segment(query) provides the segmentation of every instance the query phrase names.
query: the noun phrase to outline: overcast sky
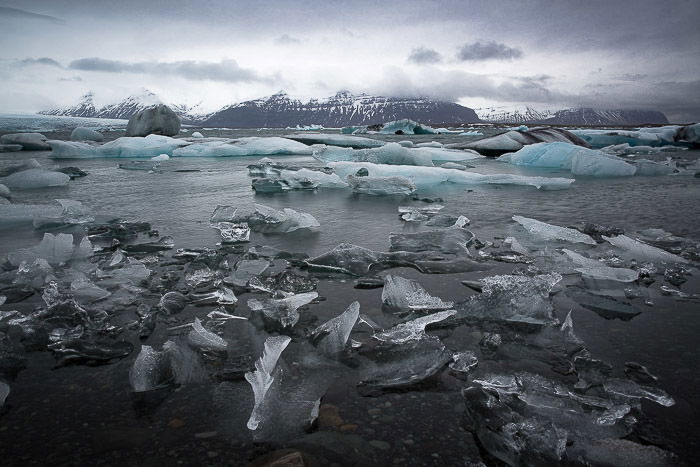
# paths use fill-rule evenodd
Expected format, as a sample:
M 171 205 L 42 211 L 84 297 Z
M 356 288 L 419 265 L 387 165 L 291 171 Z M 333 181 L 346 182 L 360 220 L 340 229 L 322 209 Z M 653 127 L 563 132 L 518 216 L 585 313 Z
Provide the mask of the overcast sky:
M 198 104 L 206 110 L 284 90 L 301 98 L 326 97 L 341 89 L 391 96 L 426 96 L 454 101 L 470 107 L 499 106 L 551 109 L 585 105 L 601 108 L 643 108 L 663 110 L 672 121 L 700 121 L 700 8 L 697 0 L 479 1 L 290 1 L 144 1 L 0 0 L 0 112 L 31 112 L 75 103 L 83 93 L 93 90 L 98 105 L 108 103 L 147 88 L 167 102 Z

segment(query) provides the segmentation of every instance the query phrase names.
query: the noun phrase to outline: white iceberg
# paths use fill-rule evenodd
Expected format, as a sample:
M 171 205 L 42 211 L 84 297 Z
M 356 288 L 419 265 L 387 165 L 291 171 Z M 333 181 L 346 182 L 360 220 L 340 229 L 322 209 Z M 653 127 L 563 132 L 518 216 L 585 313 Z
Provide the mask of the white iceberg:
M 11 189 L 33 189 L 53 187 L 64 186 L 70 181 L 70 177 L 64 173 L 42 169 L 36 168 L 16 172 L 6 177 L 0 178 L 0 182 Z
M 79 142 L 72 142 L 53 140 L 46 141 L 52 148 L 51 157 L 58 159 L 67 158 L 86 158 L 133 157 L 153 157 L 162 154 L 172 155 L 175 149 L 192 144 L 184 140 L 152 134 L 145 137 L 121 137 L 101 145 L 95 145 Z
M 99 132 L 89 128 L 83 127 L 76 127 L 71 134 L 71 141 L 92 141 L 99 142 L 103 141 L 103 135 Z
M 355 174 L 361 169 L 366 169 L 370 177 L 403 177 L 410 180 L 418 187 L 429 187 L 445 183 L 451 183 L 461 185 L 500 184 L 533 186 L 539 189 L 566 189 L 575 179 L 548 177 L 536 177 L 507 174 L 481 174 L 454 169 L 448 169 L 436 167 L 428 167 L 375 164 L 371 163 L 341 162 L 328 163 L 336 173 L 343 178 Z
M 368 162 L 378 164 L 403 165 L 426 166 L 431 167 L 436 162 L 459 162 L 484 158 L 474 151 L 468 150 L 467 151 L 447 149 L 440 147 L 423 147 L 407 148 L 398 143 L 389 143 L 379 148 L 355 150 L 347 148 L 342 148 L 319 146 L 314 146 L 313 157 L 324 162 L 349 161 L 354 162 Z
M 603 148 L 607 146 L 622 144 L 626 143 L 632 146 L 650 146 L 655 147 L 665 145 L 673 145 L 680 127 L 678 126 L 667 126 L 656 128 L 645 128 L 637 130 L 607 129 L 587 129 L 571 130 L 571 132 L 587 142 L 594 148 Z
M 435 313 L 412 320 L 398 325 L 390 329 L 373 335 L 377 340 L 398 344 L 402 344 L 411 341 L 422 339 L 425 335 L 425 329 L 429 324 L 442 321 L 456 314 L 456 310 L 448 310 Z
M 360 303 L 355 301 L 340 315 L 333 318 L 316 328 L 312 333 L 313 337 L 317 342 L 316 346 L 320 353 L 329 356 L 336 354 L 344 350 L 352 329 L 359 317 Z
M 74 239 L 72 234 L 60 233 L 56 235 L 49 233 L 45 233 L 41 242 L 36 246 L 29 248 L 18 250 L 8 255 L 8 260 L 12 265 L 17 267 L 23 262 L 31 263 L 40 258 L 44 259 L 51 265 L 55 266 L 71 260 L 77 260 L 87 258 L 91 256 L 93 251 L 92 246 L 87 237 L 83 237 L 78 245 L 74 245 Z
M 554 225 L 543 222 L 537 220 L 516 215 L 511 218 L 524 227 L 529 233 L 538 237 L 546 241 L 555 240 L 560 240 L 575 243 L 582 243 L 592 245 L 596 245 L 595 240 L 591 237 L 574 229 L 567 228 Z
M 236 157 L 262 155 L 306 155 L 311 154 L 311 148 L 305 144 L 285 138 L 279 137 L 249 137 L 232 140 L 214 141 L 199 143 L 195 143 L 173 150 L 172 157 Z

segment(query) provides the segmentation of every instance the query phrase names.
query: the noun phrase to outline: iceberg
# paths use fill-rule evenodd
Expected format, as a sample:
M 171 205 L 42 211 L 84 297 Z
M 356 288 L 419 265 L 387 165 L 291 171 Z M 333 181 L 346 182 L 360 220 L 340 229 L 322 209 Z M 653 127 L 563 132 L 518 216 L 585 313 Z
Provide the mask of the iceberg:
M 163 154 L 172 155 L 174 149 L 191 144 L 185 140 L 152 134 L 145 137 L 121 137 L 102 145 L 95 145 L 79 142 L 71 142 L 56 140 L 47 141 L 52 150 L 51 157 L 58 159 L 86 158 L 135 157 L 153 157 Z
M 328 163 L 341 178 L 356 174 L 361 169 L 366 169 L 370 177 L 403 177 L 414 183 L 417 188 L 428 188 L 443 183 L 450 183 L 460 185 L 474 185 L 489 184 L 533 186 L 539 189 L 547 189 L 552 190 L 568 188 L 574 179 L 551 177 L 535 177 L 507 174 L 481 174 L 459 170 L 442 168 L 399 165 L 390 165 L 341 161 Z
M 524 227 L 529 233 L 546 241 L 560 240 L 575 243 L 582 243 L 592 245 L 597 244 L 593 238 L 588 235 L 573 229 L 567 228 L 545 223 L 537 220 L 516 215 L 511 218 Z
M 37 246 L 25 249 L 18 250 L 8 255 L 8 260 L 13 266 L 17 267 L 23 262 L 30 264 L 40 258 L 46 260 L 50 265 L 55 266 L 73 260 L 80 260 L 91 256 L 93 251 L 92 246 L 87 237 L 84 237 L 76 247 L 72 234 L 60 233 L 56 235 L 49 233 L 45 233 L 43 239 Z
M 0 143 L 7 145 L 21 145 L 23 150 L 30 151 L 41 151 L 51 149 L 47 143 L 47 139 L 43 134 L 37 133 L 15 133 L 13 134 L 5 134 L 0 137 Z
M 593 148 L 598 149 L 613 145 L 617 145 L 626 143 L 632 146 L 649 146 L 656 147 L 664 145 L 671 145 L 676 144 L 676 137 L 680 127 L 676 126 L 668 126 L 657 128 L 645 128 L 638 130 L 604 129 L 600 130 L 596 129 L 587 129 L 571 130 L 571 132 L 587 142 Z
M 393 275 L 387 275 L 384 280 L 384 286 L 381 297 L 383 303 L 391 308 L 403 311 L 445 310 L 453 306 L 454 302 L 444 302 L 440 298 L 432 296 L 416 281 Z
M 255 431 L 262 420 L 263 405 L 267 394 L 275 379 L 277 367 L 277 363 L 282 353 L 291 341 L 291 338 L 284 336 L 276 336 L 274 337 L 269 337 L 265 340 L 263 355 L 255 362 L 255 371 L 245 373 L 245 378 L 251 386 L 254 394 L 254 405 L 247 424 L 248 429 Z
M 309 229 L 313 230 L 321 226 L 319 223 L 311 214 L 296 211 L 290 208 L 285 208 L 279 210 L 259 204 L 254 204 L 254 210 L 247 209 L 244 213 L 238 213 L 231 219 L 237 223 L 246 223 L 255 231 L 270 233 L 286 233 L 301 229 Z
M 600 280 L 610 280 L 620 282 L 632 282 L 638 279 L 640 272 L 625 268 L 616 268 L 610 267 L 599 261 L 587 258 L 577 253 L 567 249 L 561 250 L 575 263 L 581 267 L 575 268 L 576 271 L 589 278 Z
M 563 142 L 585 147 L 589 147 L 587 143 L 573 133 L 563 129 L 543 127 L 539 127 L 524 131 L 517 131 L 513 130 L 500 134 L 465 143 L 455 143 L 446 145 L 445 148 L 458 149 L 467 149 L 474 150 L 483 155 L 493 157 L 499 156 L 505 153 L 517 151 L 528 145 L 539 143 Z
M 520 166 L 569 169 L 574 175 L 602 176 L 627 176 L 634 175 L 637 170 L 635 166 L 616 156 L 599 151 L 593 150 L 567 143 L 557 142 L 553 143 L 538 143 L 525 146 L 516 152 L 502 155 L 497 160 Z
M 279 137 L 247 137 L 233 140 L 217 141 L 190 144 L 186 146 L 177 148 L 172 151 L 172 157 L 234 157 L 264 155 L 308 155 L 312 153 L 310 147 L 302 143 L 285 138 Z
M 700 143 L 700 126 L 699 122 L 694 124 L 688 125 L 681 127 L 678 129 L 674 138 L 675 141 L 684 141 L 690 143 L 693 147 L 697 147 Z
M 34 189 L 63 186 L 67 185 L 71 178 L 64 173 L 36 168 L 14 172 L 6 177 L 0 178 L 0 182 L 11 189 Z
M 375 148 L 383 146 L 385 143 L 384 141 L 368 138 L 333 134 L 313 133 L 304 134 L 288 135 L 286 138 L 308 145 L 320 144 L 339 147 L 356 149 Z
M 407 148 L 397 143 L 388 143 L 378 148 L 357 150 L 331 147 L 315 147 L 312 156 L 324 162 L 350 161 L 355 162 L 369 162 L 377 164 L 404 165 L 425 166 L 430 167 L 434 166 L 434 162 L 459 162 L 482 158 L 478 153 L 471 151 L 454 150 L 431 147 L 425 147 Z

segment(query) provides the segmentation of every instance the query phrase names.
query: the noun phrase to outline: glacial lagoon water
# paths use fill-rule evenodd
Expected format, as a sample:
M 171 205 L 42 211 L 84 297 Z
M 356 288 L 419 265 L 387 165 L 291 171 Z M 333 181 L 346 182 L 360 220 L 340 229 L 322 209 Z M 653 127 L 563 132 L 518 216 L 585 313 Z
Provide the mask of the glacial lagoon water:
M 248 382 L 211 354 L 204 355 L 208 377 L 143 397 L 132 392 L 128 375 L 139 350 L 139 337 L 128 325 L 138 318 L 134 309 L 141 303 L 153 304 L 161 295 L 149 293 L 126 308 L 112 324 L 125 328 L 118 335 L 135 346 L 128 356 L 105 365 L 58 365 L 49 351 L 29 351 L 23 368 L 10 383 L 11 392 L 0 416 L 0 457 L 20 460 L 24 465 L 84 463 L 168 465 L 180 461 L 186 464 L 241 465 L 274 449 L 289 447 L 305 452 L 325 463 L 343 465 L 499 465 L 483 438 L 473 436 L 474 422 L 466 413 L 462 390 L 469 382 L 445 366 L 421 383 L 367 392 L 356 389 L 356 371 L 369 360 L 393 357 L 374 353 L 369 325 L 356 324 L 349 338 L 363 345 L 344 356 L 346 372 L 331 368 L 316 430 L 289 437 L 254 439 L 245 427 L 254 401 Z M 541 191 L 532 187 L 439 185 L 419 192 L 418 199 L 353 194 L 348 189 L 325 189 L 266 194 L 253 192 L 247 167 L 260 157 L 171 159 L 160 163 L 157 171 L 123 170 L 116 159 L 51 160 L 49 152 L 0 153 L 0 165 L 33 157 L 46 167 L 76 166 L 89 173 L 60 188 L 13 191 L 13 203 L 41 204 L 56 199 L 78 200 L 101 220 L 116 218 L 148 223 L 162 236 L 171 235 L 177 249 L 219 248 L 220 236 L 208 223 L 217 204 L 246 208 L 258 203 L 280 209 L 287 207 L 312 214 L 322 226 L 315 232 L 301 230 L 284 234 L 252 233 L 249 244 L 228 254 L 233 262 L 250 246 L 263 245 L 315 257 L 345 242 L 377 251 L 390 251 L 390 234 L 424 232 L 432 227 L 399 219 L 398 206 L 426 207 L 437 203 L 445 206 L 441 213 L 470 218 L 468 228 L 480 242 L 501 244 L 505 237 L 529 238 L 513 218 L 514 214 L 565 227 L 585 222 L 617 227 L 630 234 L 654 227 L 696 243 L 700 240 L 700 180 L 691 174 L 653 177 L 578 178 L 567 191 Z M 696 354 L 700 320 L 698 299 L 662 294 L 660 287 L 670 285 L 658 274 L 650 285 L 638 285 L 642 295 L 625 297 L 621 285 L 615 286 L 616 303 L 630 304 L 638 314 L 629 319 L 607 319 L 577 302 L 565 286 L 552 296 L 553 314 L 562 323 L 570 311 L 574 330 L 592 357 L 612 365 L 610 378 L 625 378 L 625 362 L 637 362 L 658 377 L 658 386 L 676 402 L 668 408 L 643 399 L 637 428 L 627 436 L 634 442 L 675 452 L 679 462 L 691 465 L 700 463 L 700 448 L 695 420 L 700 416 L 700 362 Z M 488 379 L 488 374 L 532 372 L 573 384 L 577 378 L 551 370 L 547 355 L 556 361 L 557 343 L 539 353 L 525 349 L 529 327 L 518 324 L 483 325 L 478 319 L 460 325 L 428 328 L 451 352 L 474 350 L 480 362 L 470 379 Z M 355 289 L 355 276 L 320 274 L 316 290 L 323 300 L 309 305 L 292 333 L 294 344 L 281 355 L 287 366 L 303 369 L 308 355 L 302 343 L 315 327 L 342 312 L 356 300 L 362 314 L 386 329 L 407 318 L 382 307 L 382 289 Z M 403 266 L 380 272 L 417 280 L 429 294 L 457 304 L 479 294 L 460 283 L 525 269 L 528 264 L 488 260 L 488 270 L 428 275 Z M 140 341 L 157 349 L 179 331 L 167 330 L 205 317 L 217 306 L 188 306 L 181 313 L 159 319 L 151 335 Z M 37 244 L 44 234 L 29 225 L 0 230 L 0 256 Z M 569 171 L 518 167 L 486 158 L 469 162 L 475 172 L 570 177 Z M 534 265 L 547 272 L 559 250 L 572 245 L 561 243 L 531 248 Z M 208 136 L 284 136 L 289 130 L 202 130 Z M 475 137 L 450 135 L 376 136 L 384 140 L 456 142 Z M 285 165 L 320 168 L 323 164 L 308 156 L 278 156 L 271 159 Z M 247 301 L 260 293 L 237 293 L 238 303 L 227 308 L 233 315 L 252 317 Z M 690 295 L 700 293 L 697 269 L 692 266 L 679 290 Z M 44 304 L 37 294 L 4 309 L 28 312 Z M 237 322 L 227 321 L 223 335 L 236 347 Z M 561 284 L 581 288 L 581 278 L 569 270 Z M 663 155 L 694 161 L 700 152 L 691 150 Z M 169 270 L 184 275 L 187 263 L 174 261 Z M 493 346 L 490 337 L 498 328 L 505 344 Z M 285 270 L 285 260 L 276 259 L 271 271 Z

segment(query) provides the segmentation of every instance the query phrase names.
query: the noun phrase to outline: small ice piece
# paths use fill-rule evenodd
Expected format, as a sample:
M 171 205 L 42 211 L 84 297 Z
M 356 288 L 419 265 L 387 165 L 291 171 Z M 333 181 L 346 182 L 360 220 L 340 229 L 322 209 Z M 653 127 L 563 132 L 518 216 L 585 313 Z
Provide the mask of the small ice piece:
M 382 302 L 392 308 L 400 310 L 409 311 L 429 310 L 429 311 L 450 309 L 454 304 L 453 302 L 443 302 L 440 298 L 432 296 L 416 281 L 389 274 L 384 278 L 384 287 L 382 293 Z
M 442 321 L 457 313 L 455 310 L 442 311 L 418 318 L 398 325 L 390 329 L 373 335 L 375 339 L 385 342 L 389 342 L 397 344 L 402 344 L 410 341 L 419 340 L 425 337 L 425 329 L 429 324 Z
M 204 138 L 204 136 L 201 132 L 197 131 L 196 131 L 191 134 L 192 139 L 193 138 Z
M 630 256 L 639 261 L 646 261 L 668 263 L 686 263 L 689 261 L 684 258 L 661 249 L 636 240 L 624 235 L 619 235 L 614 237 L 610 237 L 603 235 L 602 238 L 618 248 L 622 249 Z
M 278 322 L 285 328 L 293 327 L 298 321 L 300 316 L 297 310 L 301 307 L 308 304 L 319 296 L 316 292 L 309 292 L 307 293 L 297 294 L 281 299 L 250 299 L 247 303 L 250 309 L 254 311 L 262 312 L 264 316 L 276 322 Z
M 355 301 L 340 315 L 331 319 L 325 323 L 317 327 L 312 333 L 312 339 L 316 342 L 316 346 L 320 353 L 331 356 L 344 350 L 352 329 L 359 317 L 360 303 Z
M 401 215 L 401 219 L 407 221 L 422 221 L 427 220 L 433 215 L 439 212 L 445 206 L 438 204 L 428 206 L 424 207 L 404 206 L 399 206 L 398 211 Z
M 245 373 L 245 378 L 250 384 L 254 394 L 254 405 L 247 424 L 248 429 L 252 430 L 256 430 L 262 419 L 262 408 L 267 393 L 275 379 L 274 375 L 278 361 L 283 351 L 291 341 L 291 338 L 284 336 L 268 337 L 265 342 L 263 354 L 255 363 L 255 371 Z
M 162 154 L 153 157 L 149 160 L 157 162 L 166 161 L 170 159 L 170 156 L 167 154 Z
M 64 173 L 36 168 L 16 172 L 6 177 L 0 178 L 0 182 L 10 188 L 15 190 L 44 188 L 64 186 L 70 181 L 70 177 Z
M 129 372 L 129 381 L 134 392 L 146 392 L 166 386 L 171 378 L 169 359 L 167 352 L 154 350 L 150 345 L 142 345 L 141 349 L 132 366 Z
M 103 135 L 99 132 L 89 128 L 83 127 L 76 127 L 71 133 L 70 137 L 72 141 L 89 141 L 100 142 L 104 139 Z
M 71 282 L 70 288 L 73 295 L 79 303 L 92 303 L 106 298 L 110 296 L 110 292 L 96 285 L 86 278 L 80 278 Z
M 173 315 L 178 313 L 182 311 L 185 307 L 187 303 L 187 298 L 182 294 L 176 291 L 170 291 L 163 295 L 160 300 L 158 306 L 161 311 L 167 315 Z
M 255 260 L 241 260 L 236 264 L 234 272 L 226 278 L 224 280 L 225 282 L 238 287 L 246 287 L 249 280 L 263 273 L 269 266 L 269 261 L 262 259 Z
M 661 389 L 654 387 L 640 385 L 630 380 L 614 378 L 603 380 L 603 388 L 606 392 L 634 399 L 638 399 L 645 398 L 666 407 L 674 406 L 675 400 Z
M 185 282 L 188 287 L 195 289 L 206 284 L 215 282 L 217 278 L 217 274 L 206 265 L 202 264 L 195 264 L 185 273 Z
M 600 280 L 610 280 L 620 282 L 632 282 L 638 279 L 640 272 L 625 268 L 616 268 L 610 267 L 599 261 L 587 258 L 577 253 L 567 249 L 562 250 L 575 264 L 582 266 L 574 269 L 587 277 Z
M 237 222 L 245 222 L 254 230 L 262 232 L 286 233 L 301 229 L 309 229 L 314 230 L 320 226 L 319 222 L 311 214 L 297 211 L 290 208 L 286 208 L 279 210 L 260 204 L 255 204 L 253 213 L 237 214 L 234 220 Z
M 311 148 L 304 144 L 287 138 L 277 137 L 246 137 L 233 140 L 214 141 L 193 143 L 186 146 L 177 148 L 172 151 L 172 157 L 235 157 L 263 155 L 307 155 L 311 154 Z
M 220 222 L 212 227 L 218 230 L 223 243 L 241 243 L 248 242 L 250 238 L 251 230 L 247 223 L 238 223 Z
M 529 250 L 522 245 L 515 237 L 509 236 L 504 239 L 503 243 L 510 248 L 510 250 L 519 254 L 524 255 L 529 255 Z
M 576 243 L 582 243 L 592 245 L 596 245 L 595 240 L 588 235 L 573 229 L 567 228 L 545 223 L 537 220 L 516 215 L 511 218 L 524 227 L 530 233 L 547 241 L 555 240 L 559 240 Z
M 10 393 L 10 386 L 4 382 L 0 380 L 0 407 L 1 409 L 4 405 L 7 398 Z
M 194 347 L 210 350 L 219 351 L 224 351 L 228 346 L 227 342 L 222 338 L 216 334 L 204 328 L 198 318 L 195 318 L 192 328 L 188 335 L 188 342 Z
M 462 373 L 466 374 L 472 371 L 478 364 L 478 360 L 475 353 L 472 351 L 463 351 L 453 355 L 452 360 L 448 365 L 451 370 L 458 373 Z
M 73 241 L 73 235 L 62 233 L 55 235 L 49 233 L 45 233 L 43 239 L 37 246 L 25 249 L 21 249 L 9 254 L 8 259 L 13 266 L 18 266 L 23 262 L 33 263 L 36 259 L 43 258 L 53 266 L 59 265 L 71 260 L 77 260 L 86 258 L 92 255 L 92 246 L 87 237 L 83 238 L 78 246 L 74 246 Z
M 415 184 L 405 177 L 396 176 L 380 177 L 365 176 L 359 177 L 349 175 L 346 179 L 354 192 L 363 194 L 384 196 L 391 195 L 410 195 L 416 192 L 416 188 Z

